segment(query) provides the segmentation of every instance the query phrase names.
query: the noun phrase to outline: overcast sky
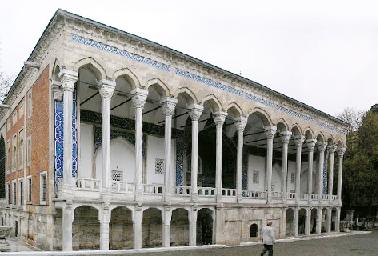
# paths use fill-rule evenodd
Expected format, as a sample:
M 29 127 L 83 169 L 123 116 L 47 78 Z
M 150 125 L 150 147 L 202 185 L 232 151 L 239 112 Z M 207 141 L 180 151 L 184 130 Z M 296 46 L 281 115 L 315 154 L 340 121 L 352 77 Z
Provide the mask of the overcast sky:
M 251 79 L 332 115 L 339 114 L 346 106 L 361 110 L 367 110 L 372 105 L 378 102 L 378 1 L 359 1 L 333 0 L 323 1 L 290 0 L 264 1 L 259 0 L 247 1 L 237 0 L 219 1 L 189 0 L 185 1 L 145 0 L 119 1 L 79 1 L 75 0 L 55 1 L 2 1 L 0 8 L 0 70 L 10 75 L 17 75 L 55 11 L 60 8 L 146 38 L 180 51 Z

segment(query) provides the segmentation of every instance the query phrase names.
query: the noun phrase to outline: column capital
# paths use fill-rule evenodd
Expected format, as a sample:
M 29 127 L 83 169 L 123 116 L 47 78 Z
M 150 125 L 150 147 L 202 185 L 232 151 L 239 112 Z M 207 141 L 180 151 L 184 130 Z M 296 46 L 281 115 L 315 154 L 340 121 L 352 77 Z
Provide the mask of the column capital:
M 236 128 L 238 131 L 242 131 L 243 132 L 246 126 L 247 122 L 247 117 L 241 116 L 235 123 Z
M 103 99 L 104 98 L 111 98 L 114 92 L 114 91 L 116 84 L 114 81 L 106 80 L 101 80 L 99 83 L 99 92 Z
M 292 136 L 292 132 L 288 131 L 282 131 L 284 132 L 280 132 L 281 138 L 283 144 L 288 144 L 290 140 L 291 134 Z
M 273 139 L 275 134 L 277 130 L 277 127 L 275 126 L 266 126 L 264 127 L 265 133 L 265 134 L 267 137 L 267 139 Z
M 131 91 L 132 96 L 133 94 L 132 99 L 134 109 L 135 108 L 143 108 L 144 104 L 145 104 L 148 93 L 148 92 L 149 91 L 145 90 L 138 88 L 137 88 Z
M 202 114 L 202 112 L 204 108 L 203 106 L 196 104 L 195 104 L 191 107 L 191 111 L 189 112 L 190 118 L 191 116 L 192 121 L 198 121 L 200 117 Z
M 297 147 L 299 146 L 303 146 L 302 145 L 305 140 L 305 136 L 301 135 L 295 135 L 294 138 L 295 143 Z
M 168 97 L 166 97 L 161 100 L 161 101 L 163 113 L 166 116 L 172 116 L 174 112 L 174 110 L 178 101 L 176 98 Z
M 307 139 L 306 142 L 307 148 L 310 150 L 308 151 L 312 151 L 313 153 L 315 146 L 315 145 L 317 141 L 316 139 Z
M 225 121 L 227 114 L 226 112 L 218 111 L 220 112 L 215 112 L 214 115 L 214 121 L 216 125 L 218 125 L 222 126 Z
M 64 70 L 61 70 L 58 76 L 61 78 L 62 86 L 63 90 L 65 91 L 69 91 L 73 92 L 74 90 L 74 84 L 77 80 L 78 82 L 78 72 L 66 69 L 62 69 Z
M 334 153 L 336 151 L 337 147 L 336 145 L 332 144 L 328 146 L 327 149 L 328 149 L 330 153 Z
M 324 152 L 327 146 L 327 143 L 323 142 L 324 143 L 319 143 L 317 146 L 317 147 L 320 152 Z
M 344 147 L 338 147 L 337 150 L 338 156 L 342 158 L 346 150 L 346 148 Z

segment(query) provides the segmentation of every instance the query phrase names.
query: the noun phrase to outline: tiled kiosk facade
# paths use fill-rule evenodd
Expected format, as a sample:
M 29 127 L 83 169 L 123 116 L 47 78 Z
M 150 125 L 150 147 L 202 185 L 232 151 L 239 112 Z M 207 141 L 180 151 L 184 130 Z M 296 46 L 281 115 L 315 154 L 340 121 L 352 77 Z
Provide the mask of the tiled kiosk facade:
M 342 162 L 344 152 L 346 124 L 335 118 L 259 84 L 189 56 L 147 40 L 58 9 L 15 82 L 4 103 L 10 107 L 2 110 L 1 130 L 6 146 L 6 196 L 2 203 L 0 212 L 3 224 L 13 226 L 15 234 L 40 248 L 69 250 L 86 248 L 115 249 L 182 245 L 227 244 L 234 245 L 259 239 L 261 227 L 268 221 L 272 221 L 277 237 L 318 235 L 323 232 L 339 232 L 341 202 Z

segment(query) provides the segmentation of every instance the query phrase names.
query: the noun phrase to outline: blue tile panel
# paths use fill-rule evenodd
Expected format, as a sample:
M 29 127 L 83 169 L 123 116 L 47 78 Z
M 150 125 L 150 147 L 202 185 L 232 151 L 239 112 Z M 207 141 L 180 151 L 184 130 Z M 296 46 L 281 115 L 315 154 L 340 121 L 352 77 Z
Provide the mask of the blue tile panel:
M 63 102 L 56 100 L 54 103 L 54 141 L 55 147 L 54 164 L 55 174 L 54 172 L 56 190 L 62 182 L 64 170 L 63 164 L 64 162 L 63 137 L 64 129 L 63 125 L 64 121 L 63 110 Z M 74 93 L 73 105 L 72 120 L 72 177 L 77 177 L 78 165 L 78 136 L 77 113 L 77 100 L 76 93 Z
M 75 34 L 71 34 L 72 41 L 81 44 L 114 54 L 122 56 L 131 60 L 149 65 L 157 69 L 174 73 L 179 76 L 187 78 L 206 85 L 212 87 L 219 89 L 257 103 L 267 106 L 289 115 L 315 124 L 325 129 L 338 133 L 345 134 L 346 130 L 337 127 L 333 125 L 298 111 L 293 110 L 271 100 L 234 87 L 230 85 L 224 84 L 205 77 L 173 66 L 165 63 L 163 63 L 141 55 L 132 53 L 126 50 L 122 50 L 116 47 L 108 45 L 104 43 L 96 41 L 92 39 L 83 37 Z

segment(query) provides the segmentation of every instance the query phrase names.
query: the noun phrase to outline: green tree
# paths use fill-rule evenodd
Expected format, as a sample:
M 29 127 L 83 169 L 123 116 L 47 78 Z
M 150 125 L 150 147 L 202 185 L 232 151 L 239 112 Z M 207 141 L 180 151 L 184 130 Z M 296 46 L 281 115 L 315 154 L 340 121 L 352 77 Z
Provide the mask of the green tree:
M 366 209 L 366 214 L 373 215 L 374 208 L 378 206 L 378 122 L 378 112 L 373 106 L 372 109 L 362 116 L 361 123 L 357 130 L 350 132 L 347 136 L 347 150 L 344 161 L 344 172 L 343 176 L 344 180 L 343 185 L 343 204 L 345 208 L 353 209 L 361 207 Z

